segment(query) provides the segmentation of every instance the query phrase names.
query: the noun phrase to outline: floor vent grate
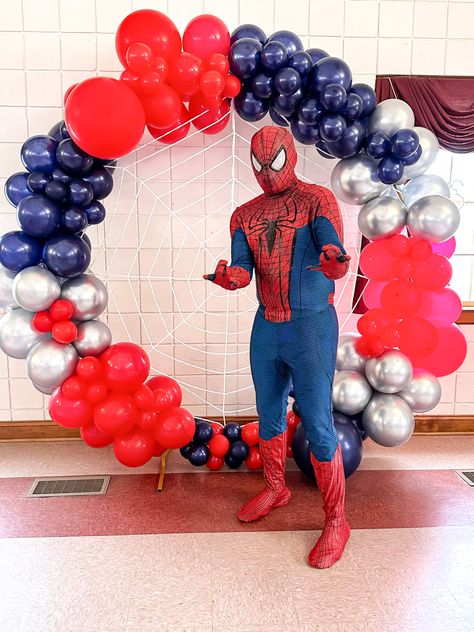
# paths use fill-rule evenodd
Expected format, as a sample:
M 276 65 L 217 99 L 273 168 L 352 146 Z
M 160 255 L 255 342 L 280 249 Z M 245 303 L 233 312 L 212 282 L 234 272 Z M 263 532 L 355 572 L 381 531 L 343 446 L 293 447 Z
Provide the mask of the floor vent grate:
M 80 496 L 101 495 L 106 494 L 110 480 L 110 476 L 100 476 L 92 477 L 84 476 L 80 477 L 53 477 L 39 478 L 35 479 L 26 496 L 37 498 L 41 497 L 62 496 Z
M 473 471 L 456 470 L 456 473 L 469 485 L 474 487 L 474 471 Z

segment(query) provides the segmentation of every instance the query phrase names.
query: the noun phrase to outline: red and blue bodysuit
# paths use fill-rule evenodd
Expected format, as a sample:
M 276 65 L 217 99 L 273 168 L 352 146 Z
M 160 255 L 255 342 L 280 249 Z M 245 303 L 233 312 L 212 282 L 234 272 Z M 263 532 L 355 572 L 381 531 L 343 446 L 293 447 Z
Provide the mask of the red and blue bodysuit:
M 349 259 L 343 247 L 343 228 L 339 209 L 334 195 L 327 189 L 298 180 L 295 171 L 297 156 L 291 134 L 280 127 L 264 127 L 253 136 L 251 144 L 251 160 L 254 173 L 264 193 L 236 209 L 231 218 L 232 264 L 219 260 L 215 273 L 204 277 L 229 290 L 248 286 L 255 270 L 259 306 L 253 326 L 250 348 L 251 367 L 259 417 L 260 447 L 263 459 L 266 487 L 257 497 L 245 504 L 238 516 L 244 523 L 262 517 L 275 507 L 287 504 L 291 495 L 284 481 L 284 463 L 286 456 L 286 414 L 289 388 L 292 383 L 310 447 L 319 487 L 325 497 L 326 517 L 325 534 L 310 555 L 312 566 L 325 567 L 339 559 L 349 535 L 349 528 L 344 515 L 344 479 L 341 453 L 333 423 L 331 397 L 338 333 L 337 317 L 333 304 L 334 280 L 347 273 Z

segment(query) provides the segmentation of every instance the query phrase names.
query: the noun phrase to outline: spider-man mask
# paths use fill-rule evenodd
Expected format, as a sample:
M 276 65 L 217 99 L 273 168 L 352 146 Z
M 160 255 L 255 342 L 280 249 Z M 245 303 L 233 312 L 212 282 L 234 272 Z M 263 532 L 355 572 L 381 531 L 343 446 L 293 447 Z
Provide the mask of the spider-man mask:
M 266 126 L 254 134 L 251 141 L 251 160 L 254 173 L 259 184 L 266 194 L 278 194 L 297 182 L 294 170 L 296 165 L 297 156 L 292 136 L 288 131 L 280 127 Z

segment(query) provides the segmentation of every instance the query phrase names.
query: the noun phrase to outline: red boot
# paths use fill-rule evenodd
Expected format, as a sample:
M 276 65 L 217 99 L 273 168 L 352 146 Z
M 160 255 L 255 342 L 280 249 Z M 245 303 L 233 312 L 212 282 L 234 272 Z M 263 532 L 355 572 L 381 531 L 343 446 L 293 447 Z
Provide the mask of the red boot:
M 318 486 L 321 490 L 326 518 L 322 534 L 311 551 L 308 560 L 310 565 L 316 568 L 329 568 L 340 559 L 350 535 L 350 527 L 346 519 L 344 510 L 345 492 L 345 480 L 341 449 L 339 445 L 331 462 L 319 462 L 311 453 L 311 459 L 314 469 Z
M 285 486 L 285 468 L 287 444 L 287 433 L 284 432 L 268 441 L 260 439 L 259 445 L 263 463 L 264 478 L 266 486 L 259 494 L 244 504 L 238 513 L 239 520 L 243 522 L 252 522 L 267 515 L 272 509 L 288 504 L 291 496 L 291 491 Z

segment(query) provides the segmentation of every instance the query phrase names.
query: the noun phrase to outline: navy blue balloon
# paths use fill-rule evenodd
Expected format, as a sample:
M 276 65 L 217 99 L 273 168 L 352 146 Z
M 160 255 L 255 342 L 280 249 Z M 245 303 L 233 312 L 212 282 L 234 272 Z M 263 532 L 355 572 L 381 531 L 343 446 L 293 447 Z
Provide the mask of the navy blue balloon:
M 83 175 L 90 171 L 93 165 L 94 161 L 93 157 L 77 146 L 72 139 L 65 139 L 59 143 L 56 154 L 58 163 L 61 168 L 68 173 L 76 175 Z
M 376 96 L 374 90 L 369 85 L 362 83 L 356 83 L 351 86 L 351 92 L 356 94 L 362 98 L 363 104 L 363 109 L 360 115 L 361 118 L 365 118 L 371 114 L 375 108 L 376 104 Z
M 11 270 L 20 271 L 25 268 L 38 265 L 41 261 L 42 257 L 42 242 L 21 231 L 13 231 L 3 235 L 0 239 L 0 264 Z
M 189 442 L 188 444 L 181 448 L 180 449 L 180 453 L 185 459 L 189 459 L 189 456 L 190 452 L 197 446 L 193 442 Z
M 293 115 L 298 107 L 300 103 L 303 99 L 304 95 L 301 89 L 299 89 L 293 94 L 289 96 L 282 95 L 278 95 L 273 98 L 272 103 L 275 110 L 282 116 L 289 117 Z
M 363 413 L 361 413 L 352 416 L 346 415 L 355 426 L 358 430 L 360 434 L 362 441 L 365 441 L 368 437 L 367 431 L 365 429 L 362 421 Z M 333 413 L 336 414 L 336 412 Z
M 335 114 L 327 114 L 322 118 L 319 129 L 321 138 L 327 142 L 333 142 L 341 139 L 347 126 L 345 119 L 341 115 Z
M 386 184 L 394 184 L 402 178 L 404 170 L 404 166 L 401 160 L 390 155 L 388 155 L 381 159 L 378 166 L 378 174 L 381 181 Z
M 316 48 L 310 48 L 305 51 L 310 57 L 312 62 L 313 67 L 318 61 L 326 57 L 329 57 L 329 53 L 328 53 L 322 49 Z
M 36 171 L 47 173 L 51 173 L 57 165 L 56 152 L 59 143 L 51 137 L 46 135 L 36 135 L 26 140 L 22 147 L 20 152 L 22 161 L 26 169 L 31 172 Z
M 64 120 L 57 122 L 49 131 L 47 134 L 59 142 L 65 139 L 70 137 Z
M 7 200 L 15 207 L 17 206 L 22 199 L 32 194 L 32 191 L 28 184 L 28 178 L 30 174 L 27 172 L 16 172 L 7 179 L 4 189 Z
M 109 170 L 103 166 L 97 166 L 81 179 L 87 182 L 92 186 L 93 194 L 94 198 L 99 200 L 103 199 L 109 195 L 113 188 L 113 178 Z
M 249 447 L 244 441 L 239 440 L 233 443 L 232 443 L 229 449 L 228 454 L 230 457 L 236 460 L 244 461 L 247 457 L 249 453 Z
M 334 159 L 335 157 L 330 152 L 328 145 L 325 141 L 321 139 L 315 145 L 317 151 L 323 158 L 330 159 Z
M 78 206 L 85 206 L 89 205 L 92 201 L 94 197 L 93 189 L 91 184 L 82 180 L 76 179 L 78 180 L 72 180 L 69 186 L 68 197 L 68 201 L 71 205 Z
M 320 119 L 324 112 L 324 109 L 319 101 L 312 97 L 303 100 L 300 104 L 298 108 L 298 116 L 302 122 L 308 125 L 313 125 L 317 123 Z
M 356 471 L 360 464 L 362 459 L 363 453 L 362 439 L 359 431 L 350 418 L 338 412 L 334 411 L 333 416 L 339 443 L 341 447 L 345 477 L 348 478 Z
M 237 459 L 233 457 L 228 453 L 229 454 L 225 455 L 224 460 L 227 466 L 231 469 L 237 469 L 242 465 L 243 461 L 239 459 Z
M 80 237 L 85 243 L 89 249 L 91 252 L 92 250 L 92 244 L 90 239 L 85 232 Z
M 293 387 L 290 387 L 290 389 L 288 393 L 288 397 L 289 397 L 294 399 L 295 397 L 295 393 Z
M 328 84 L 321 89 L 320 100 L 322 105 L 327 111 L 334 112 L 339 112 L 345 104 L 347 99 L 347 93 L 344 87 L 338 84 Z
M 264 73 L 259 73 L 255 75 L 252 81 L 252 89 L 254 94 L 258 97 L 264 99 L 270 98 L 272 94 L 273 88 L 273 77 Z
M 294 137 L 297 141 L 303 144 L 312 145 L 316 143 L 320 139 L 319 131 L 317 126 L 311 126 L 307 125 L 301 121 L 297 115 L 295 114 L 291 121 L 291 130 Z
M 325 57 L 317 62 L 312 69 L 309 80 L 309 87 L 310 91 L 313 96 L 318 96 L 324 87 L 329 84 L 337 84 L 343 86 L 347 92 L 350 89 L 352 81 L 352 75 L 348 65 L 343 60 L 336 57 Z
M 44 189 L 44 194 L 50 199 L 54 201 L 61 202 L 65 201 L 67 197 L 68 193 L 68 189 L 67 185 L 59 181 L 55 180 L 50 180 L 46 185 Z
M 234 42 L 231 47 L 229 54 L 230 71 L 240 79 L 247 79 L 253 76 L 258 70 L 261 57 L 262 45 L 258 40 L 251 38 L 243 38 Z
M 240 117 L 246 121 L 253 122 L 260 120 L 267 114 L 270 104 L 270 99 L 261 99 L 254 95 L 252 91 L 242 90 L 234 99 L 234 107 Z
M 210 455 L 209 448 L 205 445 L 197 445 L 191 449 L 188 454 L 188 459 L 191 464 L 195 466 L 202 466 L 206 464 L 208 460 Z
M 347 95 L 347 99 L 345 104 L 342 108 L 340 112 L 346 119 L 353 120 L 358 118 L 362 115 L 364 105 L 361 97 L 353 92 L 349 92 Z
M 213 435 L 213 430 L 211 425 L 207 421 L 201 420 L 196 420 L 196 427 L 194 435 L 193 440 L 196 444 L 204 444 L 208 443 L 211 439 Z
M 61 220 L 62 227 L 68 232 L 73 233 L 79 233 L 85 230 L 88 226 L 88 218 L 86 214 L 82 208 L 72 207 L 65 210 L 62 215 Z
M 231 45 L 236 41 L 243 38 L 252 38 L 258 40 L 262 45 L 265 44 L 267 38 L 265 32 L 259 27 L 253 24 L 244 24 L 239 26 L 232 32 L 231 37 Z
M 305 76 L 309 74 L 312 68 L 313 64 L 311 56 L 305 51 L 298 51 L 288 57 L 288 66 L 296 70 L 301 76 Z
M 61 212 L 60 208 L 56 203 L 42 195 L 38 194 L 35 194 L 23 199 L 18 206 L 17 216 L 21 229 L 30 236 L 41 238 L 46 238 L 55 233 L 61 224 Z
M 260 61 L 265 70 L 272 74 L 276 73 L 279 69 L 284 67 L 287 63 L 288 56 L 288 52 L 285 46 L 281 43 L 277 41 L 269 41 L 263 48 L 261 52 Z
M 365 128 L 360 121 L 356 120 L 347 126 L 341 138 L 338 141 L 326 143 L 331 154 L 338 158 L 348 158 L 356 155 L 362 148 L 365 135 Z
M 53 180 L 59 181 L 65 184 L 69 184 L 72 180 L 72 176 L 68 174 L 60 168 L 55 168 L 57 169 L 54 169 L 51 175 Z
M 223 431 L 223 435 L 228 439 L 230 443 L 240 440 L 241 434 L 241 428 L 239 424 L 235 423 L 230 423 L 225 425 Z
M 104 206 L 100 202 L 93 200 L 90 204 L 84 207 L 83 210 L 86 213 L 89 225 L 93 225 L 98 224 L 104 221 L 106 214 L 106 210 Z
M 300 411 L 299 406 L 295 400 L 292 405 L 292 411 L 296 416 L 300 417 Z
M 311 463 L 309 441 L 307 440 L 305 431 L 302 423 L 298 424 L 298 425 L 293 438 L 291 448 L 292 446 L 293 457 L 299 469 L 310 478 L 314 480 L 315 476 L 313 467 Z
M 301 39 L 294 33 L 288 30 L 281 30 L 276 32 L 269 36 L 267 42 L 277 41 L 281 43 L 286 49 L 289 56 L 299 51 L 303 51 L 303 45 Z
M 45 189 L 46 185 L 50 180 L 50 175 L 37 171 L 33 171 L 35 172 L 30 173 L 28 177 L 28 185 L 31 190 L 35 193 L 43 193 Z
M 416 131 L 412 129 L 401 129 L 394 134 L 390 140 L 391 152 L 396 158 L 404 159 L 412 155 L 417 149 L 419 145 L 419 137 Z
M 366 141 L 366 145 L 365 149 L 368 156 L 375 159 L 379 159 L 385 156 L 389 153 L 390 149 L 390 140 L 387 135 L 381 132 L 373 132 L 367 136 Z
M 89 267 L 91 256 L 91 252 L 86 243 L 78 236 L 59 236 L 51 238 L 47 241 L 43 249 L 43 258 L 46 265 L 53 273 L 63 277 L 71 278 L 82 274 Z
M 279 70 L 274 77 L 274 86 L 276 91 L 282 95 L 289 96 L 295 93 L 301 86 L 301 77 L 297 70 L 287 67 L 286 67 Z
M 278 125 L 283 127 L 287 127 L 290 125 L 285 117 L 280 115 L 273 107 L 269 107 L 269 114 L 273 122 L 274 122 Z
M 421 156 L 422 154 L 422 149 L 421 144 L 420 144 L 413 154 L 410 155 L 405 158 L 400 159 L 404 165 L 405 166 L 409 166 L 415 164 Z

